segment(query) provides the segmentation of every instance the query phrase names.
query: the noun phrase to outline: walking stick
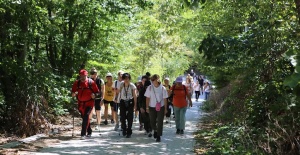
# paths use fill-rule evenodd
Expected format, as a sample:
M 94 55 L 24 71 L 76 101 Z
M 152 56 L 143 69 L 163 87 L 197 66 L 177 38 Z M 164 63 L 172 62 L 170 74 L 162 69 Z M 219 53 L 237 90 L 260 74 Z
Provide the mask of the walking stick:
M 75 123 L 74 125 L 75 118 L 74 117 L 75 117 L 73 113 L 73 125 L 72 136 L 73 137 L 74 137 L 74 133 Z

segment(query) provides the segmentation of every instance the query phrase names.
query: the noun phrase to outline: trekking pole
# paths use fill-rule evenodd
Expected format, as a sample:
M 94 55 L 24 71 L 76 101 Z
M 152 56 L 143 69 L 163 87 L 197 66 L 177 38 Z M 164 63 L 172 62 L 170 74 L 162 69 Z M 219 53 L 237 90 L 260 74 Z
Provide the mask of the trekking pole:
M 75 137 L 74 133 L 75 127 L 75 115 L 76 107 L 74 107 L 73 110 L 74 110 L 73 115 L 73 124 L 72 137 Z M 74 106 L 76 105 L 76 100 L 73 98 L 72 98 Z

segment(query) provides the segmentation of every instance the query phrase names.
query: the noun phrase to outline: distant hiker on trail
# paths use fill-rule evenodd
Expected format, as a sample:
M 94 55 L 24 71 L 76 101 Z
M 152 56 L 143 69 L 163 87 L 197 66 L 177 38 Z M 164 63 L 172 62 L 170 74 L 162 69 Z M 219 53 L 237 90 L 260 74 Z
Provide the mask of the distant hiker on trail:
M 121 83 L 119 96 L 120 100 L 120 109 L 121 121 L 121 125 L 123 136 L 126 136 L 126 138 L 130 138 L 132 134 L 133 115 L 133 113 L 137 106 L 136 86 L 132 83 L 129 81 L 131 81 L 131 77 L 129 73 L 124 73 L 122 76 L 123 82 Z M 127 123 L 126 125 L 126 121 L 127 119 Z
M 147 107 L 146 106 L 146 97 L 144 96 L 147 89 L 151 84 L 151 83 L 148 79 L 147 81 L 147 76 L 143 76 L 142 79 L 142 85 L 140 85 L 139 92 L 138 100 L 138 104 L 140 109 L 141 120 L 139 121 L 142 122 L 144 124 L 144 128 L 148 137 L 152 137 L 152 130 L 150 122 L 150 117 L 148 112 L 146 112 Z
M 208 100 L 210 94 L 210 90 L 211 88 L 210 83 L 207 81 L 205 81 L 204 88 L 205 96 L 205 100 Z
M 187 76 L 185 85 L 188 89 L 188 93 L 189 91 L 190 96 L 192 96 L 194 91 L 193 86 L 192 77 L 188 77 Z
M 107 125 L 108 123 L 107 118 L 108 120 L 108 105 L 110 105 L 111 109 L 111 124 L 114 124 L 115 122 L 115 113 L 118 112 L 114 109 L 117 109 L 116 105 L 114 101 L 114 93 L 113 82 L 113 78 L 111 73 L 107 73 L 106 78 L 105 86 L 104 97 L 103 102 L 105 107 L 104 116 L 104 120 L 105 118 L 104 124 Z
M 200 95 L 200 92 L 201 88 L 199 87 L 201 87 L 198 80 L 197 82 L 196 80 L 196 84 L 195 82 L 193 87 L 195 91 L 196 97 L 196 98 L 197 103 Z
M 186 86 L 182 84 L 183 80 L 183 78 L 181 77 L 177 77 L 176 82 L 176 84 L 171 88 L 171 92 L 173 95 L 173 103 L 175 115 L 176 129 L 176 134 L 184 134 L 186 120 L 186 116 L 185 116 L 187 108 L 187 106 L 188 106 L 192 107 L 192 103 L 190 94 Z M 189 105 L 188 103 L 189 100 Z
M 144 84 L 145 80 L 145 78 L 143 81 L 142 77 L 139 77 L 138 80 L 137 84 L 136 82 L 137 92 L 137 109 L 135 111 L 135 117 L 134 121 L 136 122 L 137 121 L 137 117 L 138 117 L 140 126 L 139 129 L 139 131 L 142 131 L 143 129 L 143 122 L 141 116 L 140 105 L 139 100 L 140 94 L 140 90 L 143 89 Z M 143 94 L 142 96 L 144 96 Z
M 195 76 L 194 70 L 192 68 L 190 72 L 191 73 L 189 73 L 192 78 L 196 77 Z
M 72 88 L 72 97 L 77 97 L 78 103 L 78 109 L 81 114 L 82 120 L 81 140 L 82 138 L 83 140 L 86 136 L 91 138 L 92 130 L 90 126 L 90 118 L 89 116 L 94 106 L 94 102 L 95 98 L 99 95 L 99 90 L 96 84 L 93 80 L 88 78 L 88 72 L 85 70 L 81 70 L 79 74 L 80 76 L 80 80 L 76 80 L 73 85 Z
M 114 98 L 116 99 L 114 99 L 115 105 L 116 105 L 114 111 L 115 109 L 115 118 L 116 124 L 114 129 L 116 132 L 119 128 L 119 125 L 118 110 L 120 103 L 119 105 L 120 101 L 119 98 L 118 98 L 120 90 L 120 87 L 123 80 L 122 79 L 123 71 L 119 71 L 118 74 L 118 79 L 115 81 L 114 82 L 113 86 L 112 86 L 115 92 Z
M 105 91 L 104 84 L 103 80 L 98 77 L 98 74 L 96 69 L 94 68 L 92 68 L 90 72 L 90 77 L 96 84 L 99 89 L 100 92 L 99 95 L 96 96 L 95 101 L 94 108 L 95 106 L 95 111 L 97 119 L 97 126 L 95 128 L 96 132 L 98 130 L 100 130 L 101 116 L 101 108 L 102 104 L 101 102 L 103 98 L 103 92 Z M 91 112 L 90 116 L 90 120 L 92 118 L 92 114 L 94 113 Z
M 164 117 L 167 112 L 167 102 L 168 94 L 165 87 L 160 84 L 159 83 L 159 76 L 156 74 L 155 74 L 151 77 L 152 85 L 147 88 L 145 95 L 147 97 L 146 100 L 146 112 L 150 114 L 150 119 L 151 127 L 154 131 L 154 138 L 156 138 L 156 142 L 160 142 L 163 131 L 163 123 Z
M 169 123 L 168 119 L 169 121 L 170 119 L 171 113 L 173 104 L 172 103 L 172 99 L 170 95 L 167 100 L 168 101 L 167 108 L 166 119 L 166 123 Z M 168 93 L 169 95 L 171 90 L 171 88 L 170 84 L 168 83 L 170 83 L 170 79 L 169 78 L 165 78 L 164 81 L 164 85 L 163 85 L 166 89 Z
M 201 74 L 200 76 L 199 74 L 198 79 L 199 82 L 202 95 L 203 95 L 203 92 L 204 80 Z

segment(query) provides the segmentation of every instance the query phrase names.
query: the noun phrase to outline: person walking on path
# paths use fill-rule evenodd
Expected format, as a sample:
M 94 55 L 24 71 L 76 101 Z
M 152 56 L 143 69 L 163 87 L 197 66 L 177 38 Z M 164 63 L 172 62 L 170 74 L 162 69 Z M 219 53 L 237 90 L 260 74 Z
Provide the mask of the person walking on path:
M 167 100 L 168 102 L 167 108 L 166 119 L 166 123 L 169 123 L 168 119 L 169 120 L 170 120 L 172 108 L 173 104 L 172 106 L 172 100 L 170 95 Z M 164 85 L 163 85 L 166 89 L 168 93 L 169 95 L 170 93 L 170 91 L 171 87 L 169 83 L 170 83 L 170 79 L 169 78 L 165 78 L 164 81 Z
M 164 117 L 167 111 L 167 102 L 168 94 L 165 87 L 160 84 L 159 83 L 159 76 L 156 74 L 154 74 L 151 78 L 152 84 L 147 89 L 145 95 L 147 97 L 146 100 L 146 112 L 150 114 L 150 122 L 152 130 L 154 130 L 154 138 L 156 138 L 156 142 L 160 142 L 163 131 L 163 123 Z
M 193 88 L 193 84 L 192 77 L 188 77 L 187 76 L 185 85 L 188 89 L 188 93 L 189 91 L 190 96 L 193 96 L 194 89 Z
M 204 88 L 205 96 L 205 100 L 208 100 L 210 93 L 210 87 L 211 89 L 210 84 L 208 81 L 205 81 Z
M 105 107 L 104 116 L 105 120 L 104 124 L 107 125 L 108 123 L 107 118 L 108 120 L 108 105 L 110 105 L 111 109 L 111 124 L 114 124 L 115 120 L 115 116 L 116 110 L 117 109 L 114 100 L 114 94 L 113 81 L 112 74 L 111 73 L 107 73 L 106 78 L 105 89 L 103 102 Z
M 101 102 L 103 98 L 104 92 L 103 94 L 104 90 L 105 92 L 104 83 L 102 79 L 98 77 L 98 73 L 96 69 L 94 68 L 92 68 L 90 72 L 90 78 L 93 79 L 97 86 L 100 92 L 99 91 L 99 95 L 96 96 L 95 101 L 94 107 L 96 115 L 97 120 L 97 124 L 95 128 L 96 131 L 99 131 L 100 130 L 101 116 L 101 110 L 102 102 Z M 91 111 L 90 118 L 91 119 L 92 117 L 92 113 Z
M 114 99 L 115 105 L 115 109 L 113 110 L 117 111 L 115 113 L 115 118 L 116 124 L 114 129 L 116 132 L 119 128 L 119 124 L 118 111 L 120 101 L 118 97 L 119 95 L 121 83 L 124 81 L 122 79 L 123 71 L 119 71 L 118 74 L 118 79 L 115 81 L 114 82 L 113 86 L 112 86 L 115 92 L 114 98 L 116 99 Z
M 81 70 L 79 74 L 80 75 L 80 79 L 75 81 L 73 84 L 72 89 L 72 97 L 77 97 L 78 103 L 78 109 L 81 114 L 82 120 L 81 139 L 83 139 L 87 136 L 88 137 L 90 137 L 92 133 L 92 130 L 90 126 L 90 114 L 94 106 L 95 97 L 99 94 L 99 90 L 95 82 L 91 79 L 87 78 L 88 74 L 89 73 L 85 70 Z
M 150 118 L 149 113 L 146 112 L 146 97 L 144 96 L 147 89 L 151 84 L 151 82 L 146 78 L 148 77 L 144 76 L 142 78 L 142 85 L 140 85 L 138 100 L 138 102 L 140 110 L 141 119 L 140 122 L 142 122 L 147 135 L 150 137 L 152 137 L 152 129 L 150 123 Z
M 120 109 L 121 121 L 121 125 L 123 136 L 126 136 L 126 138 L 130 138 L 132 134 L 132 129 L 134 110 L 137 106 L 137 102 L 136 87 L 133 83 L 129 82 L 131 81 L 131 77 L 129 73 L 124 73 L 122 76 L 123 82 L 121 83 L 119 96 L 120 100 Z M 127 123 L 126 125 L 126 121 L 127 119 Z
M 203 95 L 203 91 L 204 93 L 203 88 L 204 84 L 204 80 L 201 74 L 200 76 L 199 74 L 198 79 L 199 82 L 202 95 Z
M 175 115 L 176 130 L 176 134 L 184 134 L 186 120 L 186 116 L 185 115 L 187 110 L 187 106 L 193 107 L 191 106 L 193 105 L 192 103 L 190 94 L 188 91 L 188 90 L 185 85 L 182 84 L 183 80 L 183 78 L 181 77 L 177 77 L 176 82 L 176 84 L 171 88 L 171 92 L 173 95 L 173 103 Z M 188 102 L 189 100 L 189 106 L 188 104 L 187 100 Z
M 193 87 L 194 87 L 195 92 L 196 96 L 196 101 L 197 103 L 200 96 L 200 86 L 199 81 L 196 81 L 196 82 Z

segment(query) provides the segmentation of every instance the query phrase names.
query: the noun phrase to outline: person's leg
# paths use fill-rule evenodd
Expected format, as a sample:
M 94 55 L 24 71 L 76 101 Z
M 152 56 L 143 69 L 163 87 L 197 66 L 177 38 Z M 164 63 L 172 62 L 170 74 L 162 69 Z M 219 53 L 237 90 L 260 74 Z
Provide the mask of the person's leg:
M 101 121 L 101 105 L 100 104 L 101 100 L 95 100 L 95 108 L 94 106 L 97 121 L 97 127 L 96 125 L 95 130 L 101 130 L 99 128 Z M 91 114 L 92 116 L 92 111 Z
M 149 109 L 150 123 L 151 127 L 154 132 L 157 132 L 157 128 L 156 124 L 157 116 L 156 109 L 152 107 L 149 107 Z
M 205 92 L 205 100 L 209 99 L 208 98 L 208 92 Z
M 127 135 L 130 136 L 132 135 L 132 128 L 134 113 L 134 108 L 132 103 L 128 108 L 127 117 L 128 126 L 127 131 Z
M 126 134 L 126 121 L 125 123 L 126 119 L 126 110 L 125 106 L 123 102 L 121 102 L 120 105 L 120 111 L 121 123 L 121 127 L 123 131 L 123 136 L 127 135 Z
M 175 106 L 174 107 L 175 119 L 176 129 L 177 129 L 176 133 L 178 133 L 180 129 L 180 111 L 179 110 L 181 109 Z
M 119 120 L 118 115 L 119 103 L 115 103 L 114 105 L 115 105 L 114 109 L 115 113 L 114 112 L 115 118 L 115 123 L 116 121 L 115 129 L 113 130 L 117 131 L 119 127 Z
M 114 111 L 115 104 L 112 100 L 110 103 L 111 111 L 111 123 L 114 124 L 115 120 L 115 109 Z
M 186 116 L 185 116 L 187 109 L 187 107 L 182 107 L 184 108 L 180 108 L 180 125 L 179 129 L 180 129 L 182 134 L 183 134 L 183 130 L 185 130 Z
M 89 119 L 91 111 L 92 111 L 93 107 L 84 107 L 84 113 L 82 114 L 83 116 L 82 125 L 81 136 L 86 136 L 86 133 L 90 125 L 90 121 L 89 120 L 91 119 Z M 92 130 L 91 132 L 91 128 L 88 132 L 90 132 L 87 134 L 91 134 Z
M 104 112 L 104 117 L 105 121 L 104 124 L 107 125 L 108 113 L 108 104 L 110 104 L 106 101 L 105 103 L 104 101 L 104 109 L 105 107 Z
M 164 105 L 158 113 L 157 111 L 157 134 L 158 136 L 162 136 L 163 128 L 163 122 L 164 118 L 165 114 L 164 116 L 165 112 L 165 108 Z

